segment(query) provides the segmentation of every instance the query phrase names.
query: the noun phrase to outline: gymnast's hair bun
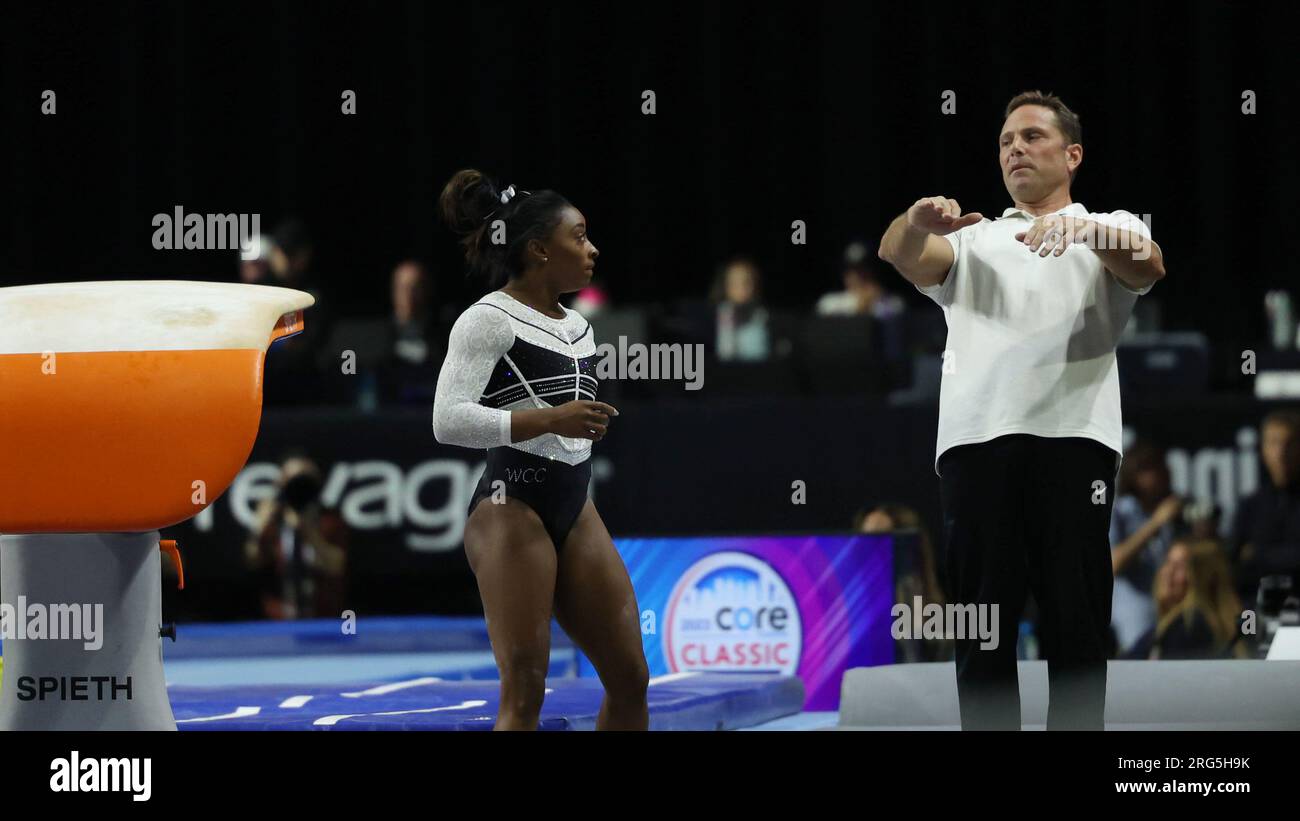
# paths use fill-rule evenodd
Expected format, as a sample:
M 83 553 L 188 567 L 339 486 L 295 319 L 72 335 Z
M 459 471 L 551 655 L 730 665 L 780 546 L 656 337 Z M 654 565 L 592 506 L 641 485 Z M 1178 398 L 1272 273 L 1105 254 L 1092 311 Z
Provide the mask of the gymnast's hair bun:
M 481 242 L 488 226 L 487 217 L 500 207 L 500 193 L 492 180 L 484 173 L 475 169 L 464 169 L 456 172 L 444 187 L 439 198 L 439 213 L 443 222 L 459 237 L 471 270 L 487 267 Z

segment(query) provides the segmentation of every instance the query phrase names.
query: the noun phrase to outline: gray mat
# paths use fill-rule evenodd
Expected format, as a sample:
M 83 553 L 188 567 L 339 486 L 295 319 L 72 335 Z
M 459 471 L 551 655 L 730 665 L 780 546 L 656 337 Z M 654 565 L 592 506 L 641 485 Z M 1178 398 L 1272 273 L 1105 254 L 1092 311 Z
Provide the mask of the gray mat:
M 1300 730 L 1300 661 L 1233 660 L 1229 661 L 1110 661 L 1107 680 L 1106 728 L 1120 730 L 1227 730 Z M 891 665 L 848 670 L 843 676 L 839 729 L 960 729 L 955 664 L 948 662 Z M 1045 661 L 1021 661 L 1019 665 L 1022 721 L 1026 730 L 1045 727 L 1047 713 L 1047 666 Z

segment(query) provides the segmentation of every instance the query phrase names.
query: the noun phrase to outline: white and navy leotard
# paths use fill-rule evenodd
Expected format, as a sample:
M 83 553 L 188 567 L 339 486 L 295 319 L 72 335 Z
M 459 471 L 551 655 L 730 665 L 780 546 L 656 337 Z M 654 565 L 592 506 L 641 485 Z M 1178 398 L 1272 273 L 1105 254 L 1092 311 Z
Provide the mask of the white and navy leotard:
M 559 405 L 572 400 L 595 400 L 597 391 L 595 345 L 590 325 L 579 313 L 565 308 L 564 320 L 552 318 L 499 291 L 492 291 L 464 311 L 451 329 L 447 356 L 441 368 L 433 408 L 433 431 L 438 442 L 473 448 L 494 448 L 506 446 L 546 459 L 577 465 L 589 459 L 592 441 L 547 434 L 522 442 L 511 442 L 510 411 Z

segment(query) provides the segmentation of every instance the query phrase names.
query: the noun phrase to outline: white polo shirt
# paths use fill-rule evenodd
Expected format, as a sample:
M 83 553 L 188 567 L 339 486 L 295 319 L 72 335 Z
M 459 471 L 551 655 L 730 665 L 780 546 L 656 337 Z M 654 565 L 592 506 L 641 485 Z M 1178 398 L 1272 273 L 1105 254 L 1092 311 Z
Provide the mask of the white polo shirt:
M 917 288 L 943 307 L 948 332 L 941 386 L 935 465 L 946 449 L 1014 433 L 1094 439 L 1122 454 L 1122 420 L 1115 348 L 1137 298 L 1152 286 L 1135 292 L 1106 270 L 1095 250 L 1073 244 L 1060 256 L 1041 257 L 1015 238 L 1016 233 L 1028 230 L 1035 217 L 1017 208 L 1008 208 L 998 220 L 986 219 L 943 237 L 953 246 L 955 260 L 942 284 Z M 1078 202 L 1055 213 L 1084 217 L 1150 238 L 1148 226 L 1126 210 L 1092 215 Z

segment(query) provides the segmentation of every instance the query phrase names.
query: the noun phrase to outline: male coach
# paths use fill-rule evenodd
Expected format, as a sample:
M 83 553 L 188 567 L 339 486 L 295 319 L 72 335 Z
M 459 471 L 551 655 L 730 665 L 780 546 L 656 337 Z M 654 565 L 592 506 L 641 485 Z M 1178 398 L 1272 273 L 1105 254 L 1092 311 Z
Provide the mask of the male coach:
M 879 255 L 943 309 L 948 328 L 941 387 L 935 470 L 939 475 L 946 541 L 949 594 L 958 604 L 999 605 L 997 648 L 981 650 L 979 637 L 955 642 L 962 729 L 1019 729 L 1021 721 L 1016 660 L 1018 625 L 1029 590 L 1038 602 L 1040 643 L 1048 662 L 1050 693 L 1047 729 L 1102 729 L 1113 580 L 1108 532 L 1122 445 L 1121 409 L 1115 347 L 1136 300 L 1164 276 L 1162 256 L 1145 224 L 1127 211 L 1093 214 L 1071 199 L 1070 186 L 1083 157 L 1080 120 L 1057 96 L 1027 91 L 1010 100 L 998 141 L 1002 176 L 1013 203 L 997 220 L 962 213 L 956 200 L 940 196 L 922 198 L 892 222 L 881 241 Z

